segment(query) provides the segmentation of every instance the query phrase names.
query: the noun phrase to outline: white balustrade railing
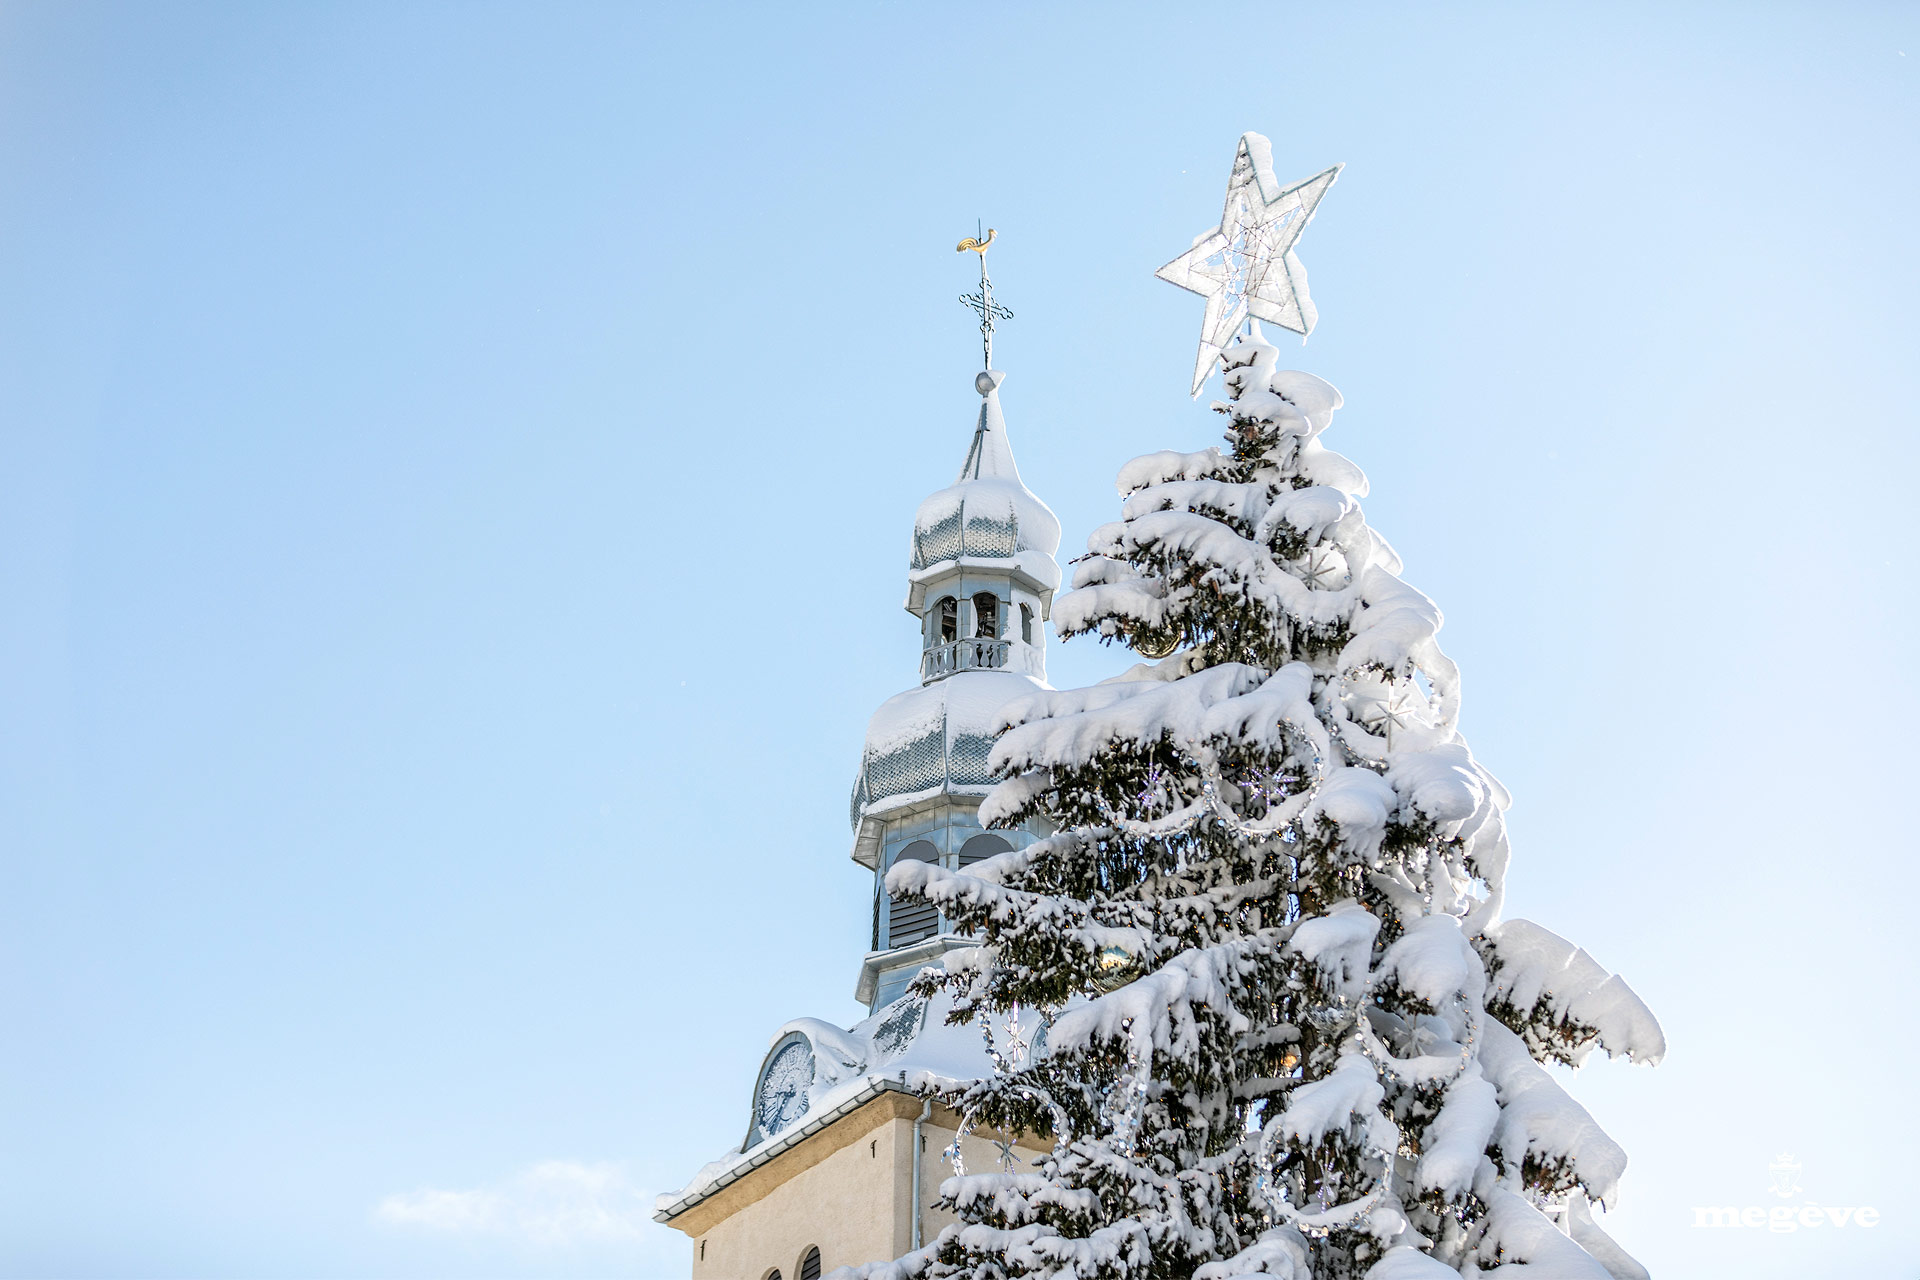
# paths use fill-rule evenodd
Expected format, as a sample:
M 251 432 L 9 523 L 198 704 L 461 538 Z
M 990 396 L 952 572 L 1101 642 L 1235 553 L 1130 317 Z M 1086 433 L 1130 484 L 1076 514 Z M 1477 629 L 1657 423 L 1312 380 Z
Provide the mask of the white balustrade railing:
M 977 637 L 938 644 L 924 651 L 922 661 L 922 681 L 929 681 L 964 670 L 1004 668 L 1007 664 L 1011 642 L 1005 639 Z

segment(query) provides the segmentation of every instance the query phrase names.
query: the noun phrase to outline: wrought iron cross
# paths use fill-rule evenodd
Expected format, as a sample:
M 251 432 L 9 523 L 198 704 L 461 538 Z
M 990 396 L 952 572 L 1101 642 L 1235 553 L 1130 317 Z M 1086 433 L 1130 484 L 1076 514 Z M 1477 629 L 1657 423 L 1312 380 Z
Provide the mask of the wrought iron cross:
M 977 236 L 964 239 L 957 245 L 957 252 L 974 251 L 980 257 L 980 290 L 975 293 L 960 295 L 959 300 L 979 315 L 983 349 L 983 368 L 992 369 L 992 341 L 996 326 L 995 322 L 1012 319 L 1014 312 L 994 301 L 992 285 L 985 263 L 985 253 L 997 236 L 997 229 L 988 229 L 984 237 Z

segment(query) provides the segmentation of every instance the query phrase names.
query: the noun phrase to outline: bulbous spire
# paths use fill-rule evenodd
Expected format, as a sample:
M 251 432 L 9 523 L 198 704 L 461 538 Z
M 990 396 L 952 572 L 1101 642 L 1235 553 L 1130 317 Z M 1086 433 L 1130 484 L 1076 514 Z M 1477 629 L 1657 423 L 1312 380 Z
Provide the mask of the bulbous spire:
M 982 398 L 972 439 L 956 482 L 923 500 L 914 519 L 908 610 L 923 616 L 926 584 L 949 568 L 984 560 L 1014 562 L 1002 567 L 1030 579 L 1030 589 L 1045 598 L 1046 614 L 1061 578 L 1056 556 L 1060 541 L 1060 523 L 1049 508 L 1023 485 L 1008 436 L 998 393 L 1006 374 L 995 369 L 976 374 L 975 387 Z
M 997 392 L 1006 375 L 987 369 L 974 377 L 981 403 L 958 479 L 921 502 L 914 522 L 907 608 L 921 623 L 920 684 L 884 703 L 871 721 L 851 804 L 854 824 L 940 796 L 966 796 L 975 802 L 994 782 L 986 763 L 1001 706 L 1045 687 L 1045 630 L 1061 575 L 1055 556 L 1061 539 L 1058 519 L 1020 480 Z M 871 866 L 872 853 L 855 857 Z

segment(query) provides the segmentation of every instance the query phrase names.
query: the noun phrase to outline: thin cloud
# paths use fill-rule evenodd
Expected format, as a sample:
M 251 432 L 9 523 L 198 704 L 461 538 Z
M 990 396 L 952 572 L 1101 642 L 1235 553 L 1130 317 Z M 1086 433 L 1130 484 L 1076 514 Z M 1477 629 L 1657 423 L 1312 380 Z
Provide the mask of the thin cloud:
M 427 1188 L 387 1195 L 374 1209 L 373 1218 L 388 1225 L 461 1235 L 515 1236 L 547 1244 L 639 1240 L 648 1221 L 650 1198 L 630 1183 L 623 1167 L 613 1161 L 590 1164 L 550 1159 L 536 1164 L 498 1185 L 466 1190 Z

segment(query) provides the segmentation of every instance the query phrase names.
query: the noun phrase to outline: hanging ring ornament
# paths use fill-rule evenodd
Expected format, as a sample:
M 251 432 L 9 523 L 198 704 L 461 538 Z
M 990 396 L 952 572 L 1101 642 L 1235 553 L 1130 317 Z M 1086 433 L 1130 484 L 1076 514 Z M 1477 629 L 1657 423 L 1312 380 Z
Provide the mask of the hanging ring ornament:
M 1450 1087 L 1476 1059 L 1485 1014 L 1480 1001 L 1456 995 L 1463 1011 L 1464 1035 L 1458 1055 L 1428 1055 L 1400 1059 L 1374 1031 L 1366 1013 L 1372 1006 L 1372 984 L 1359 1000 L 1328 992 L 1327 1002 L 1307 1014 L 1308 1023 L 1324 1034 L 1350 1027 L 1353 1045 L 1380 1071 L 1402 1085 Z
M 1402 1084 L 1448 1088 L 1462 1076 L 1477 1057 L 1477 1048 L 1482 1029 L 1484 1014 L 1479 1001 L 1459 996 L 1465 1015 L 1464 1039 L 1458 1055 L 1437 1055 L 1408 1058 L 1398 1058 L 1372 1028 L 1362 1008 L 1357 1010 L 1355 1042 L 1360 1051 L 1380 1070 Z
M 1037 1101 L 1047 1110 L 1054 1133 L 1053 1158 L 1056 1162 L 1062 1158 L 1071 1140 L 1070 1119 L 1065 1109 L 1044 1089 L 1039 1086 L 1017 1082 L 1011 1086 L 1012 1091 L 1025 1094 Z M 967 1176 L 961 1147 L 962 1139 L 975 1130 L 979 1113 L 985 1103 L 977 1103 L 963 1114 L 952 1141 L 941 1153 L 957 1177 Z
M 1396 1057 L 1374 1031 L 1366 1015 L 1367 1003 L 1334 996 L 1332 1006 L 1353 1021 L 1352 1045 L 1380 1071 L 1402 1084 L 1446 1088 L 1459 1079 L 1476 1059 L 1484 1012 L 1479 1001 L 1459 996 L 1465 1015 L 1464 1039 L 1458 1056 Z M 1355 1201 L 1305 1214 L 1275 1196 L 1273 1144 L 1280 1132 L 1279 1117 L 1263 1129 L 1254 1157 L 1256 1183 L 1276 1218 L 1311 1237 L 1323 1237 L 1333 1230 L 1359 1220 L 1379 1204 L 1389 1190 L 1393 1174 L 1393 1153 L 1368 1142 L 1364 1152 L 1382 1162 L 1382 1177 L 1368 1193 Z
M 1271 1217 L 1311 1238 L 1323 1238 L 1335 1230 L 1361 1220 L 1382 1202 L 1390 1188 L 1393 1169 L 1393 1154 L 1369 1142 L 1364 1145 L 1363 1154 L 1382 1161 L 1382 1173 L 1372 1188 L 1358 1199 L 1310 1213 L 1301 1212 L 1276 1193 L 1273 1146 L 1281 1131 L 1282 1116 L 1277 1118 L 1264 1127 L 1254 1153 L 1255 1180 L 1261 1199 L 1265 1201 Z

